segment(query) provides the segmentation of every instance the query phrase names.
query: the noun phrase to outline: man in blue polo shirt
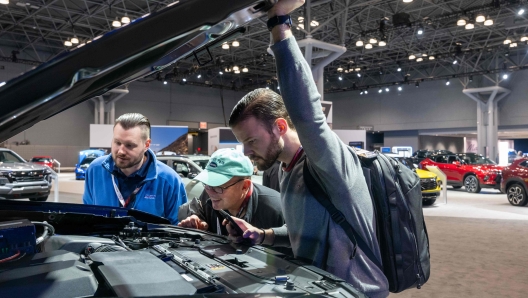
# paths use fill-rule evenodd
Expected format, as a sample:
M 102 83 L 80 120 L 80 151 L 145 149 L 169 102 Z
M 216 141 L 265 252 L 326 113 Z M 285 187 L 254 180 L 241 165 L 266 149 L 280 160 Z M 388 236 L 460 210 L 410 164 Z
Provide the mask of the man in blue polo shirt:
M 111 155 L 100 157 L 91 163 L 86 173 L 85 190 L 83 197 L 84 204 L 122 207 L 139 210 L 167 218 L 174 224 L 178 223 L 177 215 L 180 205 L 187 202 L 187 198 L 184 186 L 180 177 L 168 166 L 156 160 L 155 154 L 149 149 L 151 141 L 150 136 L 150 123 L 146 117 L 138 113 L 129 113 L 121 116 L 116 120 L 113 131 L 113 138 L 111 148 Z

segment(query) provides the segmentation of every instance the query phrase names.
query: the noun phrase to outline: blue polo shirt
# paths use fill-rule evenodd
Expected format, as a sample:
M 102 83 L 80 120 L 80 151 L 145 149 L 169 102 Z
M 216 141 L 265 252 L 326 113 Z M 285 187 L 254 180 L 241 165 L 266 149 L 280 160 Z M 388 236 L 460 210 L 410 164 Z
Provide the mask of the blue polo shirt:
M 152 161 L 152 158 L 148 158 L 148 154 L 145 154 L 147 161 L 143 164 L 139 170 L 133 173 L 129 176 L 126 176 L 114 163 L 112 173 L 116 179 L 115 179 L 119 189 L 125 201 L 127 200 L 134 190 L 138 187 L 142 185 L 147 175 L 149 166 Z

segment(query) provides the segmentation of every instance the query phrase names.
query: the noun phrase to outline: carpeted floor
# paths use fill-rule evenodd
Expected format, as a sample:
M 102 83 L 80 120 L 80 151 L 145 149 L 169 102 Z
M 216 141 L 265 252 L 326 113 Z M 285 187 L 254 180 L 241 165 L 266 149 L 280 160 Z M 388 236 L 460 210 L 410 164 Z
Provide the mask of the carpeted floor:
M 430 239 L 431 267 L 431 277 L 421 290 L 411 289 L 399 294 L 390 294 L 391 297 L 511 297 L 528 297 L 528 220 L 481 219 L 428 216 L 426 222 Z

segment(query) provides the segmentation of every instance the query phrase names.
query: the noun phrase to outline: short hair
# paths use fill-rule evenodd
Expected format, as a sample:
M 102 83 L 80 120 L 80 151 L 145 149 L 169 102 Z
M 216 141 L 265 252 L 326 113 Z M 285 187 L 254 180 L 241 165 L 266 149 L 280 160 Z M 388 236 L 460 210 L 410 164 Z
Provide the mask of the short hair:
M 285 107 L 284 102 L 281 96 L 272 90 L 263 88 L 259 88 L 252 91 L 247 94 L 236 104 L 231 113 L 228 126 L 233 127 L 251 117 L 254 117 L 264 123 L 269 133 L 273 132 L 272 131 L 273 124 L 277 118 L 284 118 L 291 129 L 296 130 Z
M 139 126 L 142 132 L 142 139 L 146 141 L 146 140 L 150 138 L 151 125 L 147 117 L 139 113 L 128 113 L 122 115 L 115 120 L 114 129 L 117 124 L 119 124 L 126 130 Z

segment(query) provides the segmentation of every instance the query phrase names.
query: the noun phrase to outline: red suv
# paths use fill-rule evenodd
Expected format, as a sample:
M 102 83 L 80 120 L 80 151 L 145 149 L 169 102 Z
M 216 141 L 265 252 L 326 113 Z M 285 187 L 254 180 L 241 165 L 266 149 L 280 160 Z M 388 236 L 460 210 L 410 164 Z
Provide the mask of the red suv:
M 467 192 L 474 193 L 479 193 L 482 188 L 491 188 L 500 189 L 500 184 L 503 167 L 497 165 L 492 161 L 480 155 L 473 153 L 463 153 L 459 154 L 442 154 L 432 155 L 420 162 L 420 167 L 427 170 L 426 166 L 436 166 L 446 174 L 447 178 L 447 184 L 452 186 L 456 189 L 464 186 Z
M 528 180 L 528 159 L 524 158 L 514 160 L 512 164 L 504 168 L 502 177 L 501 186 L 501 191 L 506 192 L 509 203 L 515 206 L 525 206 L 528 202 L 527 196 Z
M 54 159 L 50 156 L 34 156 L 30 161 L 30 162 L 42 165 L 47 166 L 52 169 L 55 170 L 54 163 Z

